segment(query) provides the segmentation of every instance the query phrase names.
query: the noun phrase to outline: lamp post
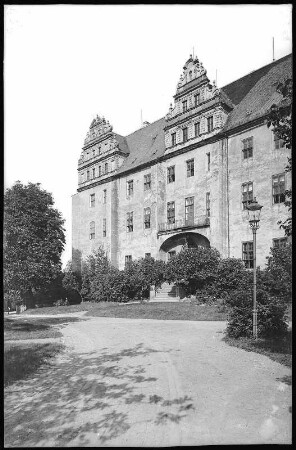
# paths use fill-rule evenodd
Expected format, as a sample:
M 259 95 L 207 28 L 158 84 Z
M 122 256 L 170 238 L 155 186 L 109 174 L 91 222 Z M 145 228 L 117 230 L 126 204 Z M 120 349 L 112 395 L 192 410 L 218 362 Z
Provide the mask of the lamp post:
M 254 198 L 247 206 L 249 221 L 249 223 L 253 233 L 253 335 L 254 339 L 257 339 L 257 310 L 256 289 L 256 233 L 259 228 L 260 216 L 261 210 L 263 206 L 259 205 L 257 201 L 255 196 Z

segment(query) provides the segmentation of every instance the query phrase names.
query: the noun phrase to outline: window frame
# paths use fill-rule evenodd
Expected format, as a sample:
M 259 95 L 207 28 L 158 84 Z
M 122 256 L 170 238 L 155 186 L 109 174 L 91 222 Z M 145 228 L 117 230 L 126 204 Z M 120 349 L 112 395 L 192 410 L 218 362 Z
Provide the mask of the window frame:
M 253 241 L 245 241 L 243 242 L 242 243 L 242 260 L 245 265 L 246 269 L 253 269 L 254 265 L 254 254 Z
M 167 202 L 167 223 L 170 224 L 174 224 L 175 222 L 175 201 L 170 201 L 172 202 Z
M 188 102 L 189 101 L 185 100 L 183 101 L 182 102 L 182 113 L 184 113 L 188 111 Z
M 192 158 L 186 161 L 187 174 L 187 178 L 194 176 L 195 171 L 194 162 L 194 158 Z
M 243 158 L 244 160 L 253 157 L 254 143 L 253 135 L 249 137 L 244 139 L 242 139 L 242 148 Z
M 171 260 L 175 255 L 176 257 L 176 250 L 172 250 L 167 252 L 168 256 L 168 260 Z
M 200 123 L 201 125 L 200 121 L 196 122 L 195 121 L 194 127 L 195 137 L 200 137 L 201 133 L 200 132 Z
M 207 157 L 207 169 L 208 173 L 210 171 L 211 159 L 211 153 L 209 152 L 206 153 Z
M 133 179 L 129 180 L 127 180 L 127 196 L 129 197 L 133 196 L 134 191 L 133 186 Z
M 247 206 L 254 198 L 254 192 L 253 181 L 247 181 L 249 182 L 242 183 L 241 188 L 242 196 L 242 200 L 243 210 L 247 210 Z M 244 190 L 244 187 L 247 187 L 247 190 Z M 248 189 L 251 185 L 252 189 Z
M 182 141 L 183 143 L 188 142 L 188 127 L 183 127 L 182 130 Z
M 194 96 L 194 103 L 195 107 L 199 106 L 200 104 L 200 93 L 196 93 Z
M 286 147 L 285 146 L 284 140 L 278 137 L 277 133 L 273 132 L 274 136 L 274 148 L 275 150 L 279 150 Z M 281 144 L 282 142 L 282 146 Z
M 134 228 L 133 225 L 133 211 L 129 212 L 127 212 L 126 223 L 127 232 L 130 233 L 134 231 L 133 228 Z
M 106 204 L 107 200 L 107 189 L 104 189 L 103 192 L 103 204 Z
M 102 228 L 103 232 L 103 237 L 106 237 L 106 228 L 107 230 L 106 223 L 106 218 L 103 218 L 103 230 Z
M 286 246 L 288 241 L 287 238 L 288 237 L 283 237 L 279 238 L 273 238 L 273 248 L 282 248 Z
M 210 205 L 211 201 L 210 200 L 210 192 L 206 192 L 206 217 L 210 217 L 210 208 L 211 210 Z
M 171 146 L 175 146 L 176 144 L 176 132 L 173 132 L 171 135 Z
M 90 240 L 94 240 L 95 238 L 95 221 L 91 221 L 89 225 L 89 238 Z
M 90 172 L 88 169 L 86 175 L 87 173 L 87 181 L 90 181 Z
M 108 162 L 106 162 L 104 166 L 105 170 L 105 174 L 107 174 L 109 169 L 108 164 Z
M 145 174 L 144 177 L 144 191 L 152 190 L 151 189 L 151 173 L 147 174 Z
M 175 182 L 175 165 L 167 167 L 167 182 L 168 184 L 174 182 Z
M 130 264 L 132 263 L 132 255 L 125 255 L 125 267 L 126 267 Z
M 207 118 L 207 130 L 208 132 L 212 132 L 214 129 L 214 123 L 213 119 L 214 119 L 213 115 L 208 117 Z
M 191 222 L 190 218 L 191 220 L 192 218 L 192 225 L 194 222 L 194 196 L 190 196 L 185 198 L 185 226 L 189 221 Z
M 145 209 L 144 207 L 144 229 L 150 229 L 151 227 L 151 209 L 150 207 L 146 207 Z
M 281 174 L 272 175 L 272 203 L 275 204 L 280 204 L 285 202 L 286 181 L 285 173 L 279 173 Z M 278 182 L 278 188 L 281 191 L 275 194 L 274 191 L 275 187 L 274 184 L 274 180 L 277 179 L 279 180 L 281 176 L 282 178 L 283 176 L 283 182 L 281 183 Z M 281 189 L 281 184 L 283 187 L 282 191 Z M 275 199 L 277 200 L 279 201 L 275 201 Z
M 90 194 L 90 207 L 93 207 L 91 208 L 95 207 L 95 193 L 91 193 L 93 194 Z

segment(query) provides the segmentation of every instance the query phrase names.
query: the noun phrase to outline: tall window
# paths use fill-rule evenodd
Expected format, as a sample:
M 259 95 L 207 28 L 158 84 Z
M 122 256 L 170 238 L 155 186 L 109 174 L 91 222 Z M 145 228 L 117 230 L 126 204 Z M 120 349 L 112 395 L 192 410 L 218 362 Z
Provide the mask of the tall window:
M 125 266 L 127 266 L 131 264 L 132 262 L 132 255 L 125 255 Z
M 87 181 L 91 180 L 90 179 L 90 172 L 91 171 L 87 170 Z
M 199 105 L 200 103 L 200 93 L 196 93 L 198 94 L 194 95 L 194 101 L 195 107 Z
M 187 100 L 186 100 L 182 102 L 183 110 L 183 112 L 186 112 L 187 110 Z
M 92 177 L 95 178 L 95 168 L 93 168 L 92 171 Z
M 146 174 L 148 175 L 144 175 L 144 191 L 150 190 L 151 188 L 151 174 Z
M 171 134 L 172 144 L 170 145 L 175 146 L 176 144 L 176 133 L 175 132 Z
M 283 238 L 279 238 L 273 239 L 273 247 L 276 248 L 280 248 L 284 247 L 287 243 L 287 238 L 285 237 Z
M 188 128 L 186 127 L 182 129 L 183 137 L 183 142 L 187 142 L 188 138 Z
M 105 163 L 105 174 L 108 173 L 108 163 Z
M 167 205 L 167 222 L 170 224 L 174 224 L 175 222 L 175 202 L 168 202 Z
M 106 218 L 103 218 L 103 237 L 106 237 Z
M 98 154 L 101 155 L 101 146 L 99 146 L 98 149 Z
M 242 151 L 243 151 L 243 155 L 244 159 L 245 159 L 249 158 L 253 156 L 253 137 L 249 137 L 249 138 L 243 140 L 242 142 L 243 146 Z
M 194 159 L 189 159 L 191 160 L 186 161 L 187 167 L 187 177 L 195 176 L 194 175 Z
M 151 211 L 149 207 L 144 209 L 144 227 L 145 229 L 149 229 L 151 226 Z
M 207 192 L 206 195 L 206 216 L 209 217 L 210 217 L 210 192 Z
M 194 126 L 195 130 L 195 137 L 201 136 L 200 135 L 200 122 L 197 122 L 197 124 L 196 122 Z
M 91 194 L 90 197 L 90 207 L 95 207 L 95 194 Z
M 207 118 L 207 126 L 208 132 L 214 131 L 213 130 L 213 116 L 211 116 Z
M 185 199 L 185 224 L 188 225 L 192 225 L 194 221 L 194 197 L 189 197 Z
M 103 175 L 102 174 L 102 169 L 100 165 L 99 167 L 99 176 Z
M 133 195 L 133 180 L 129 180 L 128 182 L 127 180 L 127 195 L 129 196 Z
M 283 203 L 285 200 L 285 174 L 277 174 L 279 175 L 274 175 L 272 178 L 272 186 L 273 202 L 274 204 L 279 203 Z
M 207 155 L 207 171 L 210 171 L 210 153 L 205 154 Z
M 95 155 L 95 148 L 93 148 L 92 153 L 93 158 Z
M 172 166 L 167 168 L 167 182 L 170 183 L 175 181 L 175 166 Z
M 244 263 L 246 268 L 250 269 L 253 268 L 253 242 L 251 241 L 247 242 L 243 242 L 242 245 L 242 259 Z
M 91 222 L 90 223 L 90 237 L 91 241 L 93 239 L 95 239 L 95 222 L 93 221 Z
M 103 191 L 103 203 L 106 204 L 107 196 L 107 191 L 105 188 Z
M 274 135 L 274 148 L 277 149 L 283 148 L 285 146 L 284 141 L 282 138 L 281 140 L 275 132 Z
M 127 232 L 133 232 L 133 212 L 128 212 L 127 215 Z
M 253 200 L 253 182 L 242 183 L 242 198 L 243 210 L 246 210 L 247 208 L 248 203 Z

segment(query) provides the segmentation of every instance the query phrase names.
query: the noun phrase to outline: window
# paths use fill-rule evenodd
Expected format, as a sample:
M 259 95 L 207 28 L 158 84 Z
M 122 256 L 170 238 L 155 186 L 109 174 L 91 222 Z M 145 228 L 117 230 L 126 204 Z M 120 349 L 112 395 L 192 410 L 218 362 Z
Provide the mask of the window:
M 273 247 L 276 248 L 280 248 L 284 247 L 287 243 L 287 238 L 285 237 L 283 238 L 279 238 L 273 239 Z
M 195 96 L 194 94 L 194 102 L 196 108 L 200 103 L 200 95 L 198 92 Z
M 201 136 L 200 135 L 200 122 L 197 122 L 197 124 L 196 122 L 194 126 L 195 130 L 195 137 Z
M 168 258 L 169 260 L 175 256 L 176 255 L 176 251 L 169 251 L 168 254 Z
M 148 175 L 144 175 L 144 190 L 146 191 L 151 189 L 151 174 L 146 174 Z
M 174 224 L 175 222 L 175 202 L 168 202 L 167 205 L 167 222 L 170 224 Z
M 274 204 L 279 203 L 283 203 L 285 200 L 285 175 L 283 174 L 277 174 L 279 175 L 274 175 L 272 178 L 272 188 L 273 202 Z
M 127 180 L 127 195 L 129 196 L 133 195 L 133 180 L 129 180 L 128 182 Z
M 95 207 L 95 194 L 91 194 L 90 197 L 90 207 Z
M 98 154 L 101 155 L 101 146 L 99 146 L 98 149 Z
M 103 237 L 106 237 L 106 218 L 104 218 L 103 221 Z
M 127 266 L 132 263 L 132 255 L 125 255 L 125 266 Z
M 105 173 L 108 173 L 108 163 L 105 163 Z
M 95 157 L 95 148 L 93 148 L 92 152 L 92 156 Z
M 133 232 L 133 212 L 128 212 L 127 215 L 127 232 Z
M 90 237 L 91 241 L 93 239 L 95 239 L 95 222 L 93 221 L 91 222 L 90 223 Z
M 172 144 L 170 145 L 175 146 L 176 144 L 176 133 L 172 133 L 171 136 L 172 140 Z
M 278 150 L 279 149 L 284 147 L 285 146 L 284 141 L 284 140 L 279 138 L 275 132 L 274 134 L 274 148 Z
M 87 181 L 91 180 L 90 179 L 90 172 L 88 169 L 87 174 Z
M 167 182 L 170 183 L 175 181 L 175 166 L 170 166 L 172 167 L 168 167 L 167 172 Z
M 247 242 L 243 242 L 242 245 L 242 259 L 244 263 L 246 268 L 249 269 L 253 268 L 253 242 L 251 241 Z
M 186 127 L 182 129 L 183 137 L 183 142 L 187 142 L 188 138 L 188 128 Z
M 151 253 L 145 253 L 145 258 L 150 258 L 151 257 Z
M 210 192 L 207 192 L 206 195 L 206 216 L 209 217 L 210 217 Z
M 182 102 L 183 110 L 183 112 L 186 112 L 187 110 L 187 100 L 186 100 Z
M 210 171 L 210 153 L 205 154 L 207 155 L 207 171 Z
M 102 174 L 102 169 L 100 165 L 99 167 L 99 176 L 103 175 Z
M 185 225 L 192 225 L 194 221 L 194 197 L 190 197 L 185 199 Z
M 95 168 L 93 168 L 92 171 L 92 177 L 95 178 Z
M 145 208 L 144 211 L 144 227 L 145 229 L 149 229 L 151 226 L 151 212 L 150 208 Z
M 191 159 L 186 162 L 187 166 L 187 177 L 195 176 L 194 175 L 194 159 Z
M 242 198 L 243 210 L 246 210 L 247 208 L 248 203 L 253 200 L 253 182 L 248 182 L 243 184 L 242 185 Z
M 208 132 L 214 131 L 213 130 L 213 116 L 211 116 L 207 118 L 207 126 Z
M 242 141 L 243 145 L 243 150 L 242 148 L 243 154 L 244 159 L 245 159 L 249 158 L 253 156 L 253 137 L 251 137 L 246 139 L 245 139 Z
M 107 196 L 107 191 L 105 188 L 103 191 L 103 203 L 106 204 Z

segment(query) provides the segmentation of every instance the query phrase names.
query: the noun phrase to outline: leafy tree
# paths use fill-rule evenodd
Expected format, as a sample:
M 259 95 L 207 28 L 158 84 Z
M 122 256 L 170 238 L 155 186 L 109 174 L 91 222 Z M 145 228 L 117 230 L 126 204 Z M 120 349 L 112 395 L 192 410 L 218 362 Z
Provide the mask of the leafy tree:
M 24 185 L 20 182 L 16 182 L 12 187 L 6 190 L 4 197 L 4 288 L 5 292 L 18 290 L 24 302 L 29 306 L 35 294 L 42 289 L 46 288 L 61 272 L 61 255 L 64 247 L 65 237 L 63 225 L 64 221 L 58 211 L 53 208 L 54 202 L 51 194 L 40 188 L 40 183 Z
M 212 283 L 215 278 L 217 269 L 220 259 L 220 255 L 217 249 L 201 247 L 201 246 L 195 249 L 184 249 L 166 263 L 165 278 L 170 283 L 175 283 L 184 288 L 187 294 L 195 294 L 197 290 L 202 290 L 208 284 Z
M 72 300 L 78 297 L 79 297 L 80 301 L 82 300 L 81 291 L 82 282 L 80 273 L 74 270 L 73 266 L 71 261 L 69 261 L 66 266 L 65 270 L 64 271 L 64 275 L 62 280 L 62 284 L 67 294 L 70 298 Z
M 266 288 L 271 295 L 282 298 L 286 301 L 290 301 L 292 294 L 292 244 L 288 242 L 285 246 L 272 248 L 270 249 L 271 256 L 267 257 L 267 266 L 264 272 L 264 283 Z
M 273 131 L 278 137 L 278 138 L 283 140 L 287 149 L 292 149 L 292 105 L 293 87 L 291 79 L 288 79 L 284 82 L 277 85 L 277 92 L 281 94 L 282 98 L 280 103 L 278 105 L 274 104 L 271 106 L 270 113 L 267 120 L 267 127 L 273 126 Z M 292 219 L 291 215 L 292 205 L 292 189 L 285 190 L 285 206 L 287 207 L 290 214 L 288 218 L 284 221 L 278 221 L 280 227 L 284 229 L 286 235 L 289 236 L 292 234 Z M 286 172 L 291 172 L 292 168 L 292 156 L 288 158 L 288 162 L 286 168 L 285 167 Z

